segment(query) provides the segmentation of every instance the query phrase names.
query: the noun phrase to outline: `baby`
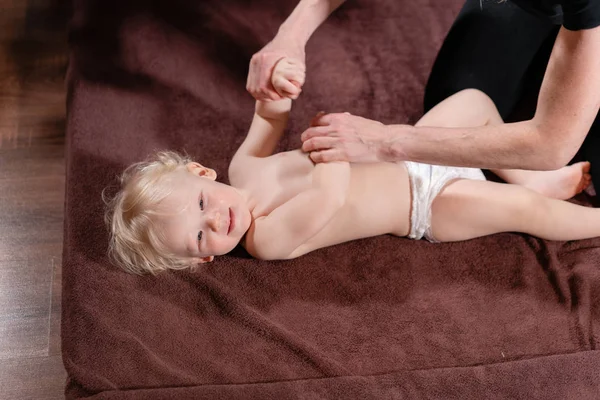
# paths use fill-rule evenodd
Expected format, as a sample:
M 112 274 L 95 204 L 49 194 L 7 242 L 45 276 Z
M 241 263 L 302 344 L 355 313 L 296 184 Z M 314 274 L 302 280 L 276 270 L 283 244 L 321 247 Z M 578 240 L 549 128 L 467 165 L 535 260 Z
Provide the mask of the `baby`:
M 360 238 L 386 234 L 438 242 L 459 241 L 506 231 L 522 232 L 551 240 L 572 240 L 600 236 L 600 210 L 576 205 L 562 200 L 581 192 L 590 182 L 589 163 L 579 163 L 556 171 L 542 172 L 509 170 L 493 171 L 512 184 L 490 183 L 478 169 L 435 166 L 410 162 L 394 163 L 352 164 L 345 162 L 314 164 L 308 155 L 299 150 L 272 154 L 285 129 L 292 100 L 298 97 L 305 76 L 300 64 L 290 59 L 282 59 L 276 64 L 271 79 L 275 88 L 287 98 L 276 102 L 256 102 L 254 118 L 246 138 L 229 165 L 230 186 L 217 182 L 214 170 L 172 152 L 159 152 L 155 160 L 133 164 L 121 176 L 121 191 L 109 202 L 106 217 L 111 234 L 109 252 L 113 260 L 125 270 L 134 273 L 155 273 L 169 269 L 181 269 L 212 261 L 214 257 L 228 253 L 240 243 L 254 257 L 267 260 L 295 258 L 320 248 Z M 419 121 L 419 125 L 463 127 L 503 123 L 492 101 L 479 90 L 465 90 L 450 97 L 429 112 Z

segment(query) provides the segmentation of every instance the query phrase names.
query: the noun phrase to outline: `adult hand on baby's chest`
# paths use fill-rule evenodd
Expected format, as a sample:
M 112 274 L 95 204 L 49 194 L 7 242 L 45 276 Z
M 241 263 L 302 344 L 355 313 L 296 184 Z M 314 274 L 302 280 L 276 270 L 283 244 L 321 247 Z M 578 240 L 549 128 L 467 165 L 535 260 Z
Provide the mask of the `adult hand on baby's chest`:
M 315 162 L 345 161 L 352 162 L 382 162 L 382 149 L 388 139 L 388 134 L 385 126 L 380 122 L 345 113 L 318 115 L 311 123 L 311 127 L 303 133 L 301 139 L 303 143 L 302 150 L 310 153 L 311 159 Z

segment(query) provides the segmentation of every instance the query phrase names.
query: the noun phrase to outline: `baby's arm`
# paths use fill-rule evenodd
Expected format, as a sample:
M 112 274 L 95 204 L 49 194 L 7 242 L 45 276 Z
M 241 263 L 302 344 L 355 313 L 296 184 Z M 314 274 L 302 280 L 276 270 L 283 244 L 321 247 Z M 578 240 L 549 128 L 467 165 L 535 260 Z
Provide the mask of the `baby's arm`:
M 302 68 L 302 64 L 292 60 L 284 58 L 276 64 L 271 77 L 272 84 L 281 95 L 288 97 L 282 100 L 266 102 L 260 101 L 256 102 L 254 117 L 247 136 L 237 152 L 232 163 L 246 157 L 267 157 L 273 153 L 285 129 L 291 107 L 291 99 L 295 99 L 300 93 L 300 88 L 304 80 L 304 72 Z
M 315 166 L 311 188 L 300 193 L 274 210 L 267 216 L 257 218 L 252 225 L 247 233 L 245 247 L 252 256 L 261 259 L 290 259 L 302 255 L 301 246 L 321 231 L 344 204 L 350 180 L 350 164 L 346 162 L 333 162 L 331 163 L 322 163 Z

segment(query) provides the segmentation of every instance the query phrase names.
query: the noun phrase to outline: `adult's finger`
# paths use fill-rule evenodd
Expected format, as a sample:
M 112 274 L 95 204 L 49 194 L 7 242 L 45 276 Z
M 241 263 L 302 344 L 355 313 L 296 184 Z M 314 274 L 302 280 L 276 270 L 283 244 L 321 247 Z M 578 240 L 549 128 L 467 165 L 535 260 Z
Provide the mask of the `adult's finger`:
M 292 79 L 292 80 L 289 81 L 299 89 L 301 90 L 302 86 L 302 83 L 301 83 L 297 81 Z
M 292 93 L 284 92 L 284 96 L 285 98 L 289 98 L 293 100 L 297 100 L 298 99 L 301 92 L 301 91 L 296 92 L 298 93 Z
M 261 63 L 261 59 L 258 53 L 253 55 L 250 61 L 249 70 L 246 87 L 249 92 L 255 97 L 263 95 L 260 92 Z
M 280 100 L 284 98 L 284 96 L 279 95 L 276 91 L 272 90 L 271 92 L 270 90 L 270 100 L 275 101 L 276 101 Z
M 280 95 L 284 95 L 284 91 L 285 92 L 295 95 L 299 94 L 300 91 L 299 88 L 287 80 L 283 78 L 279 78 L 277 82 L 275 82 L 277 86 L 273 85 L 278 89 L 279 89 L 278 94 Z
M 302 145 L 302 151 L 307 152 L 319 151 L 328 149 L 335 148 L 338 143 L 339 143 L 339 139 L 325 136 L 321 136 L 319 137 L 314 137 L 306 141 Z
M 284 76 L 289 80 L 293 82 L 299 86 L 303 86 L 305 81 L 305 75 L 303 72 L 295 70 L 289 70 L 285 71 Z
M 275 88 L 264 88 L 260 90 L 261 101 L 274 101 L 281 100 L 283 97 L 280 96 L 274 89 Z
M 317 115 L 314 120 L 314 125 L 317 126 L 325 126 L 329 125 L 335 120 L 339 118 L 339 115 L 343 115 L 344 114 L 334 113 L 331 113 L 327 114 Z
M 348 161 L 348 160 L 344 153 L 336 149 L 330 149 L 323 151 L 311 152 L 309 156 L 313 162 L 318 163 L 330 162 L 337 161 Z
M 263 101 L 273 100 L 274 101 L 283 99 L 272 84 L 271 80 L 273 69 L 276 63 L 268 57 L 263 54 L 260 63 L 260 70 L 256 74 L 256 83 L 257 87 L 260 92 Z
M 311 120 L 309 126 L 312 127 L 317 126 L 316 123 L 317 119 L 326 114 L 325 111 L 319 111 Z
M 314 126 L 305 130 L 301 135 L 301 140 L 304 142 L 314 137 L 321 136 L 325 136 L 332 132 L 331 127 L 327 126 Z
M 247 86 L 247 90 L 256 100 L 261 101 L 269 101 L 277 99 L 280 96 L 274 96 L 273 94 L 274 92 L 265 87 L 264 89 L 259 87 L 258 85 L 251 82 L 249 82 Z M 250 81 L 250 76 L 249 79 Z

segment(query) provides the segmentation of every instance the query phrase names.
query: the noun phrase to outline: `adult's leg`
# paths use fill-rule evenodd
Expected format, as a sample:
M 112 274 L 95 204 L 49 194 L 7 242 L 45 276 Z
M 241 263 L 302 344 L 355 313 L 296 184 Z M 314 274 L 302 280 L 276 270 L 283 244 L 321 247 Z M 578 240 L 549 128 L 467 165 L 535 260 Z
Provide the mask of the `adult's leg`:
M 475 181 L 462 179 L 449 184 L 434 201 L 432 208 L 432 231 L 434 238 L 440 241 L 460 241 L 502 232 L 522 232 L 541 238 L 551 240 L 577 240 L 600 236 L 600 210 L 546 197 L 534 191 L 521 186 L 484 181 Z
M 538 93 L 557 32 L 558 27 L 526 12 L 509 2 L 467 0 L 445 40 L 434 64 L 425 90 L 425 110 L 429 111 L 440 102 L 453 94 L 467 88 L 476 88 L 487 94 L 494 102 L 502 119 L 507 119 L 521 97 L 523 90 L 531 94 Z M 566 198 L 579 191 L 578 182 L 590 173 L 597 193 L 600 193 L 600 113 L 594 123 L 576 158 L 570 162 L 589 161 L 592 165 L 575 164 L 574 168 L 560 170 L 561 174 L 543 171 L 499 170 L 494 172 L 507 182 L 521 184 L 556 198 Z M 573 183 L 574 190 L 566 190 L 565 180 Z M 561 188 L 557 193 L 554 188 Z
M 590 172 L 596 193 L 596 199 L 600 199 L 600 112 L 596 118 L 584 142 L 580 151 L 581 158 L 590 162 L 591 164 L 591 168 Z
M 425 91 L 425 110 L 427 111 L 449 96 L 463 89 L 472 88 L 479 89 L 491 97 L 504 119 L 510 114 L 521 95 L 524 83 L 537 54 L 547 41 L 557 34 L 557 27 L 549 22 L 526 12 L 510 2 L 467 0 L 447 36 L 433 66 Z M 545 48 L 546 63 L 549 56 L 549 50 Z
M 473 89 L 466 89 L 450 96 L 438 104 L 429 111 L 417 122 L 416 126 L 465 127 L 500 124 L 504 122 L 491 99 L 483 92 Z M 582 162 L 554 171 L 499 170 L 491 171 L 509 183 L 513 183 L 526 187 L 546 196 L 561 199 L 569 199 L 584 190 L 590 183 L 589 171 L 590 167 L 589 163 Z

